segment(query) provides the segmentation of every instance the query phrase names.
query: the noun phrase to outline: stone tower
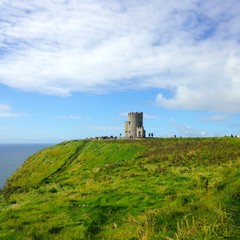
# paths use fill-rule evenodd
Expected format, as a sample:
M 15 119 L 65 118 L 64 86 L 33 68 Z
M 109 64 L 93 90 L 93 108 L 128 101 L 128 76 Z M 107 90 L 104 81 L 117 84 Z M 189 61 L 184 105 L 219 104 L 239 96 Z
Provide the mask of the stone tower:
M 128 121 L 125 121 L 124 132 L 125 138 L 144 138 L 145 136 L 145 131 L 143 125 L 143 113 L 141 112 L 132 112 L 128 113 Z

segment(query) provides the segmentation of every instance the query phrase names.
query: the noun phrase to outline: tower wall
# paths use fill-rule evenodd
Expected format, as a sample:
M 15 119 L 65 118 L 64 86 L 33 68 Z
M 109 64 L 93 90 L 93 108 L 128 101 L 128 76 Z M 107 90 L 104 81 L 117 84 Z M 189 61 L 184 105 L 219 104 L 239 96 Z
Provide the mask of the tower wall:
M 124 137 L 127 138 L 129 137 L 128 132 L 130 131 L 128 129 L 129 121 L 125 121 L 124 124 Z
M 145 132 L 144 127 L 137 127 L 137 137 L 141 138 L 145 138 Z

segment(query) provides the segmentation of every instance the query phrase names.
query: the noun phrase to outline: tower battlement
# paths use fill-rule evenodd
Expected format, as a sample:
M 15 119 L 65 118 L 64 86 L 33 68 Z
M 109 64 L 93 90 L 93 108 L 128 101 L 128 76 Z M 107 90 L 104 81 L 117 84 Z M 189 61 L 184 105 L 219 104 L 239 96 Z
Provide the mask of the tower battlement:
M 128 112 L 128 117 L 143 117 L 143 112 L 130 112 L 129 114 Z

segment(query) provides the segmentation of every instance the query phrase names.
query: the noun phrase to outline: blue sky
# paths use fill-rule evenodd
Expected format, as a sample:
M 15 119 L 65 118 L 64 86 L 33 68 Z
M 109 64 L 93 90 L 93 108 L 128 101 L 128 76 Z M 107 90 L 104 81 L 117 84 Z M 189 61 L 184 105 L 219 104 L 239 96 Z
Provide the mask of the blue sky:
M 200 137 L 234 135 L 240 135 L 240 14 L 240 2 L 236 0 L 210 0 L 206 1 L 198 0 L 167 1 L 161 0 L 40 0 L 1 0 L 0 5 L 0 143 L 51 142 L 60 142 L 65 140 L 107 135 L 123 135 L 123 124 L 127 117 L 127 112 L 144 111 L 144 124 L 147 134 L 151 132 L 160 137 L 170 137 L 174 135 L 186 137 Z

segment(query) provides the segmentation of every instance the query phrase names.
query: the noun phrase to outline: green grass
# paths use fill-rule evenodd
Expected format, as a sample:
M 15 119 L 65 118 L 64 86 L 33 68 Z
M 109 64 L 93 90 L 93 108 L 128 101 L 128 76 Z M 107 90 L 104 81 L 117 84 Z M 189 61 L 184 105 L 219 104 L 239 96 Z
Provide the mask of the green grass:
M 154 139 L 132 140 L 84 140 L 64 142 L 53 147 L 45 149 L 30 157 L 8 180 L 0 196 L 0 239 L 79 239 L 177 239 L 240 239 L 240 139 L 230 138 L 196 138 L 194 139 Z

